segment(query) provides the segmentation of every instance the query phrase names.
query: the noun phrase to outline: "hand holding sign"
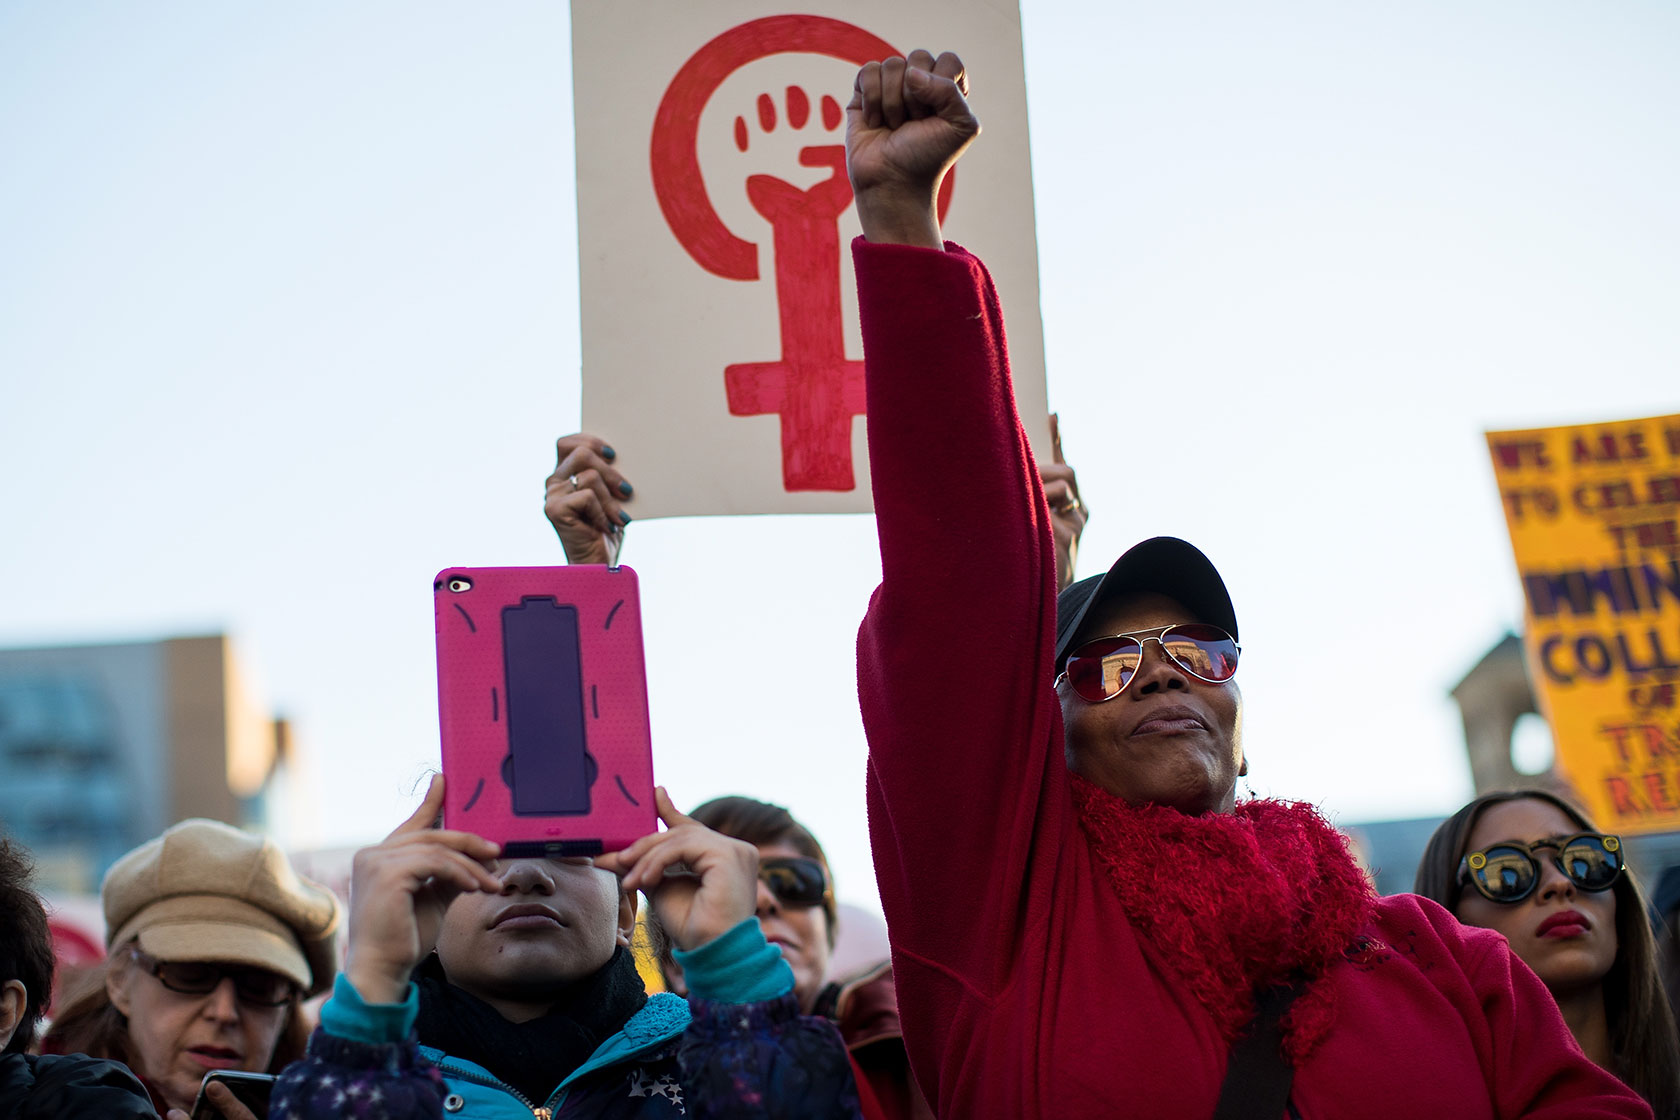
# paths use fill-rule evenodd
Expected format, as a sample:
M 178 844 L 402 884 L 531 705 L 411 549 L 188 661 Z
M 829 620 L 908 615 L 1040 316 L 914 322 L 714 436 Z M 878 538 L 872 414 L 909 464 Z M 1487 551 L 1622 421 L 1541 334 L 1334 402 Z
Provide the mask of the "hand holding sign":
M 908 57 L 868 63 L 859 71 L 848 110 L 847 149 L 848 168 L 865 237 L 871 241 L 943 248 L 935 204 L 941 179 L 980 131 L 980 124 L 966 103 L 967 79 L 961 59 L 948 51 L 935 60 L 929 52 L 917 49 Z
M 545 514 L 561 540 L 569 564 L 616 564 L 623 532 L 632 517 L 623 507 L 633 493 L 633 486 L 615 466 L 616 452 L 599 437 L 585 433 L 576 433 L 557 440 L 557 466 L 545 481 Z
M 623 508 L 634 490 L 617 466 L 617 452 L 600 437 L 586 433 L 575 433 L 556 440 L 558 465 L 545 481 L 545 514 L 558 536 L 569 564 L 616 564 L 631 517 Z M 1040 467 L 1040 477 L 1049 509 L 1057 559 L 1058 591 L 1073 583 L 1078 544 L 1091 511 L 1080 495 L 1076 473 L 1063 457 L 1057 414 L 1049 416 L 1054 463 Z
M 1050 511 L 1057 563 L 1058 591 L 1066 589 L 1074 580 L 1078 544 L 1090 512 L 1080 495 L 1076 474 L 1064 459 L 1059 428 L 1059 416 L 1053 413 L 1049 417 L 1053 457 L 1053 464 L 1040 467 L 1040 477 Z

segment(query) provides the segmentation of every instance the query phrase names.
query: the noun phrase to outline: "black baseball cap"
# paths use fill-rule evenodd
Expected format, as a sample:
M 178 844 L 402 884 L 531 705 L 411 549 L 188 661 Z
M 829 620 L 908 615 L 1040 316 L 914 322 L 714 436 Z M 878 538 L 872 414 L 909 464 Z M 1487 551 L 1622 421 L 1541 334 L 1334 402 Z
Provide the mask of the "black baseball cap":
M 1154 592 L 1175 598 L 1193 613 L 1193 621 L 1216 625 L 1239 640 L 1237 623 L 1230 597 L 1217 569 L 1200 550 L 1182 539 L 1162 536 L 1143 541 L 1125 552 L 1104 575 L 1088 577 L 1069 586 L 1058 595 L 1055 670 L 1058 674 L 1087 616 L 1100 604 L 1127 592 Z

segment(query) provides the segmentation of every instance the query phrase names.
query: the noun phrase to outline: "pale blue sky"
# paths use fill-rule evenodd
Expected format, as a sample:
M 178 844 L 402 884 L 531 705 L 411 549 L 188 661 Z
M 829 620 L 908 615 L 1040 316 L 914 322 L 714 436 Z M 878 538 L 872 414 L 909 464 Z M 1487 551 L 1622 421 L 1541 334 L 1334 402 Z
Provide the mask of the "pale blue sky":
M 1248 745 L 1256 790 L 1314 800 L 1343 820 L 1449 811 L 1470 792 L 1450 686 L 1521 612 L 1481 430 L 1680 412 L 1680 130 L 1680 10 L 1667 3 L 1044 4 L 1024 9 L 1050 398 L 1092 508 L 1081 571 L 1092 574 L 1136 538 L 1173 532 L 1199 543 L 1224 571 L 1242 620 Z M 0 3 L 0 642 L 15 644 L 230 630 L 272 704 L 291 716 L 320 786 L 297 842 L 371 840 L 404 816 L 417 775 L 437 758 L 429 579 L 447 564 L 543 564 L 559 557 L 539 504 L 555 437 L 577 427 L 579 358 L 568 12 L 562 4 Z M 831 846 L 844 895 L 871 906 L 852 654 L 854 630 L 878 571 L 867 517 L 638 522 L 624 557 L 643 577 L 658 771 L 681 803 L 739 791 L 789 803 Z M 1336 652 L 1346 635 L 1362 636 L 1365 658 Z

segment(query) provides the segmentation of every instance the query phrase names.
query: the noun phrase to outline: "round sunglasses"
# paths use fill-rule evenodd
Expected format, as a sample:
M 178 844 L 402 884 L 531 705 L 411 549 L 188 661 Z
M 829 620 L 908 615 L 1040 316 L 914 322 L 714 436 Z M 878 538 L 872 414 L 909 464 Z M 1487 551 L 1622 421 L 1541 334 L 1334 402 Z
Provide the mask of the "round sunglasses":
M 1144 642 L 1155 641 L 1172 664 L 1202 681 L 1215 684 L 1231 680 L 1236 671 L 1240 647 L 1230 635 L 1218 627 L 1198 622 L 1096 638 L 1082 644 L 1069 653 L 1056 683 L 1066 680 L 1075 693 L 1088 702 L 1097 703 L 1116 697 L 1127 687 L 1142 661 Z
M 758 876 L 782 905 L 796 907 L 809 907 L 823 904 L 828 895 L 828 880 L 822 864 L 813 859 L 798 857 L 761 859 Z
M 1590 892 L 1600 892 L 1612 887 L 1625 868 L 1620 838 L 1614 835 L 1583 833 L 1573 836 L 1525 843 L 1520 841 L 1502 841 L 1469 853 L 1461 860 L 1458 873 L 1460 885 L 1467 883 L 1490 901 L 1503 904 L 1515 904 L 1529 897 L 1537 888 L 1540 877 L 1540 864 L 1532 854 L 1542 849 L 1551 849 L 1551 862 L 1579 889 Z

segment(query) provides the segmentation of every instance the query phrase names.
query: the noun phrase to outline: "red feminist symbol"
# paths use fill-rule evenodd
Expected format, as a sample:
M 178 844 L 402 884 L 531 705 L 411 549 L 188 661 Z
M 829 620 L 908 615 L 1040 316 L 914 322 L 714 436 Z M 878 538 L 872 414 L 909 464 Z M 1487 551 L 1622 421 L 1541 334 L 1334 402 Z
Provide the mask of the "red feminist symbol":
M 780 415 L 784 488 L 788 491 L 850 491 L 856 486 L 851 457 L 851 420 L 864 412 L 863 362 L 845 360 L 840 297 L 841 270 L 838 219 L 852 201 L 842 143 L 803 146 L 798 155 L 801 166 L 830 169 L 829 177 L 804 190 L 772 175 L 754 173 L 744 182 L 749 203 L 772 225 L 781 349 L 778 360 L 730 364 L 723 373 L 731 415 Z M 810 15 L 782 15 L 755 20 L 730 29 L 703 46 L 677 71 L 657 110 L 651 144 L 651 170 L 656 197 L 672 232 L 697 264 L 719 277 L 739 281 L 759 280 L 758 246 L 731 233 L 714 208 L 701 173 L 698 149 L 700 114 L 726 77 L 750 63 L 778 54 L 813 53 L 860 65 L 900 53 L 882 39 L 843 21 Z M 811 103 L 803 88 L 789 87 L 786 98 L 787 123 L 794 129 L 805 127 Z M 839 102 L 824 94 L 820 107 L 823 127 L 833 133 L 843 120 Z M 775 101 L 768 94 L 760 95 L 755 113 L 766 131 L 775 121 Z M 938 198 L 941 219 L 948 210 L 954 176 L 947 174 Z M 735 141 L 741 151 L 749 146 L 746 118 L 736 117 Z

